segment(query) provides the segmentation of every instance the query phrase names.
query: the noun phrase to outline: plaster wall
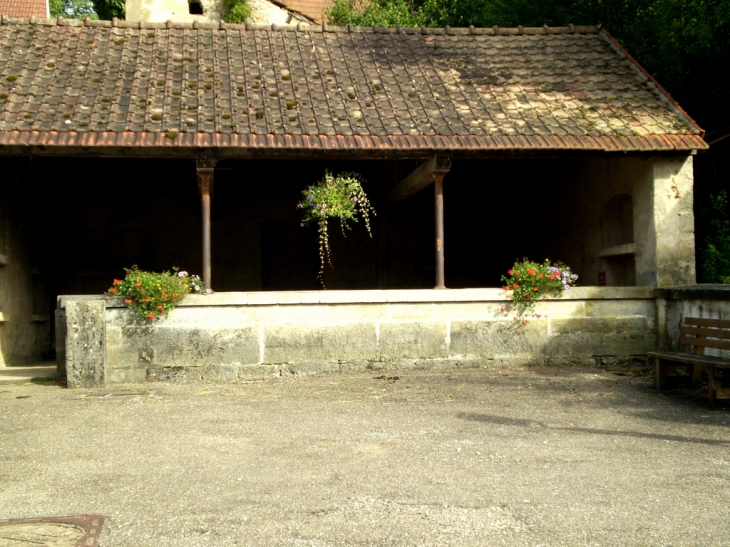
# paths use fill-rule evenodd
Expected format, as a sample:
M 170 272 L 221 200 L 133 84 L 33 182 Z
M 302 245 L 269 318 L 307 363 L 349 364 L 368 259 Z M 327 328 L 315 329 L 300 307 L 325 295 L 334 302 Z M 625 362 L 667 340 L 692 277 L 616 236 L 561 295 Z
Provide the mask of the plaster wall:
M 216 22 L 223 19 L 223 7 L 221 0 L 200 0 L 203 7 L 203 15 L 193 15 L 189 13 L 189 5 L 188 0 L 126 0 L 126 21 L 163 22 L 169 20 L 177 22 Z M 247 22 L 257 24 L 289 24 L 293 19 L 307 21 L 303 18 L 295 16 L 286 10 L 266 0 L 247 0 L 250 10 L 250 15 Z
M 516 320 L 501 289 L 329 291 L 246 293 L 220 293 L 188 296 L 165 320 L 150 323 L 138 317 L 117 298 L 59 296 L 60 323 L 85 324 L 85 329 L 58 328 L 67 332 L 60 370 L 72 371 L 68 385 L 90 385 L 78 378 L 96 378 L 97 383 L 179 379 L 231 379 L 346 370 L 398 370 L 420 368 L 476 367 L 500 364 L 592 364 L 615 360 L 643 359 L 644 353 L 656 347 L 654 288 L 605 288 L 585 287 L 564 293 L 561 298 L 539 303 L 536 312 L 542 316 L 524 324 Z M 105 355 L 89 360 L 83 335 L 101 332 L 91 342 L 105 346 Z M 95 302 L 83 308 L 85 317 L 79 318 L 79 303 Z M 79 368 L 88 367 L 90 373 L 79 372 Z
M 569 257 L 568 263 L 579 264 L 582 284 L 599 284 L 599 273 L 604 272 L 607 285 L 670 286 L 695 282 L 695 267 L 692 156 L 670 156 L 645 158 L 591 158 L 573 164 L 571 178 L 578 182 L 565 197 L 567 208 L 573 211 L 573 222 L 563 243 L 563 255 Z M 625 197 L 630 200 L 631 214 L 624 215 L 633 225 L 625 232 L 633 235 L 633 241 L 624 241 L 625 236 L 617 233 L 617 224 L 609 217 L 622 210 L 615 205 Z
M 126 0 L 126 20 L 136 22 L 140 21 L 147 22 L 165 22 L 169 20 L 177 22 L 213 22 L 222 20 L 222 8 L 220 0 L 200 0 L 204 10 L 204 15 L 193 15 L 189 13 L 189 5 L 188 0 Z
M 0 164 L 0 367 L 23 365 L 40 361 L 50 348 L 50 324 L 48 312 L 42 309 L 34 309 L 34 297 L 42 299 L 42 271 L 33 271 L 32 266 L 28 233 L 28 224 L 32 218 L 23 178 L 29 171 L 28 159 L 23 158 L 2 160 Z

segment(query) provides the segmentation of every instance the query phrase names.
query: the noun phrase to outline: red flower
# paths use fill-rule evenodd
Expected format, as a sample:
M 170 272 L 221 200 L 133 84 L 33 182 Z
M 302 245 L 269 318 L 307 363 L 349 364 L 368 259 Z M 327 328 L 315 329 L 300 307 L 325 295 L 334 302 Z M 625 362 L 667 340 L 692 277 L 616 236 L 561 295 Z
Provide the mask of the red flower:
M 529 320 L 523 320 L 522 324 L 524 325 L 528 325 L 529 324 Z
M 148 297 L 146 297 L 142 299 L 144 302 L 149 302 L 151 299 Z
M 533 276 L 537 275 L 536 274 L 535 270 L 531 268 L 530 267 L 527 271 L 528 275 Z
M 502 288 L 506 291 L 509 291 L 510 289 L 510 287 L 509 286 L 505 286 Z
M 509 276 L 513 275 L 514 271 L 515 270 L 510 269 L 509 271 L 508 269 L 508 275 L 511 275 Z
M 123 282 L 121 280 L 115 279 L 114 278 L 113 284 L 115 285 L 119 285 Z
M 544 276 L 543 272 L 542 274 L 541 272 L 538 276 L 538 278 L 543 278 Z
M 134 286 L 136 287 L 140 287 L 142 285 L 138 282 L 133 284 L 135 285 Z
M 146 317 L 148 319 L 153 319 L 155 317 L 155 313 L 154 312 L 150 312 Z
M 513 284 L 512 288 L 516 290 L 517 288 L 518 290 L 520 286 L 517 284 Z
M 113 293 L 116 294 L 118 291 L 118 289 L 114 287 L 113 287 L 109 290 Z
M 128 305 L 130 304 L 134 301 L 131 299 L 125 299 L 124 303 Z
M 163 309 L 163 305 L 158 305 L 157 308 L 161 310 Z
M 167 293 L 163 293 L 162 296 L 162 298 L 168 298 L 169 295 Z
M 505 312 L 505 308 L 503 307 L 501 307 L 500 310 L 501 313 L 504 313 Z
M 173 293 L 173 298 L 177 298 L 178 296 L 178 294 L 177 293 Z
M 541 318 L 541 314 L 536 314 L 536 316 L 539 320 Z
M 534 291 L 536 292 L 540 290 L 539 289 L 538 287 L 534 287 L 533 290 Z

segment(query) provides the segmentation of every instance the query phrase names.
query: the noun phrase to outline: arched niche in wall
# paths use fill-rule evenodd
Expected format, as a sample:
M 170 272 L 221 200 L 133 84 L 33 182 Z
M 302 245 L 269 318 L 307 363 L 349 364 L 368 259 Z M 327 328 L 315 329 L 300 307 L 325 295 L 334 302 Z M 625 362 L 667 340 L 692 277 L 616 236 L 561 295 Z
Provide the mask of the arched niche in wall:
M 602 246 L 599 252 L 599 284 L 611 286 L 632 286 L 636 285 L 635 257 L 636 247 L 634 239 L 633 198 L 629 193 L 619 193 L 608 200 L 602 205 L 600 221 Z

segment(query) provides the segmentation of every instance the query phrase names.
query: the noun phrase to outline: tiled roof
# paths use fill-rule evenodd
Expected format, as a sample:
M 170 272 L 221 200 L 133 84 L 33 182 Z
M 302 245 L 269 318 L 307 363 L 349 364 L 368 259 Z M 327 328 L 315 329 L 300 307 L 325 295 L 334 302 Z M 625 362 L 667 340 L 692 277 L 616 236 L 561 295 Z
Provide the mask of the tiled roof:
M 72 20 L 21 22 L 3 19 L 0 26 L 0 145 L 113 147 L 195 147 L 378 150 L 502 150 L 506 149 L 622 151 L 627 150 L 688 150 L 706 147 L 698 128 L 606 34 L 589 27 L 518 29 L 416 29 L 330 28 L 324 26 L 272 27 L 219 24 L 141 23 Z
M 44 18 L 49 16 L 47 0 L 0 0 L 0 16 L 4 15 L 10 17 L 16 17 L 20 18 L 29 17 L 37 17 Z
M 324 11 L 330 9 L 334 4 L 333 0 L 276 0 L 289 10 L 300 14 L 316 22 L 322 22 L 324 19 Z

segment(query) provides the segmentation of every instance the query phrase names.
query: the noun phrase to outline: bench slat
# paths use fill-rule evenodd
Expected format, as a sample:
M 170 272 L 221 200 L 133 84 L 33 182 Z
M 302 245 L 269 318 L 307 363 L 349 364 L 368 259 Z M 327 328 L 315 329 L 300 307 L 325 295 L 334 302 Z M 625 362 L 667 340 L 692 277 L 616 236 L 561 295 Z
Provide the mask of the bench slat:
M 688 326 L 684 326 L 682 329 L 682 334 L 686 335 L 697 336 L 703 336 L 711 338 L 730 339 L 730 330 L 719 329 L 715 328 L 711 328 Z
M 703 327 L 709 327 L 725 329 L 730 329 L 730 320 L 710 319 L 698 318 L 686 317 L 683 324 L 687 325 Z
M 699 365 L 712 365 L 721 368 L 730 368 L 730 360 L 725 359 L 720 357 L 699 355 L 687 353 L 675 352 L 650 352 L 646 355 L 650 357 L 656 358 L 688 364 Z
M 716 348 L 719 349 L 730 349 L 730 341 L 688 336 L 681 336 L 680 340 L 681 344 L 685 344 L 695 346 Z

